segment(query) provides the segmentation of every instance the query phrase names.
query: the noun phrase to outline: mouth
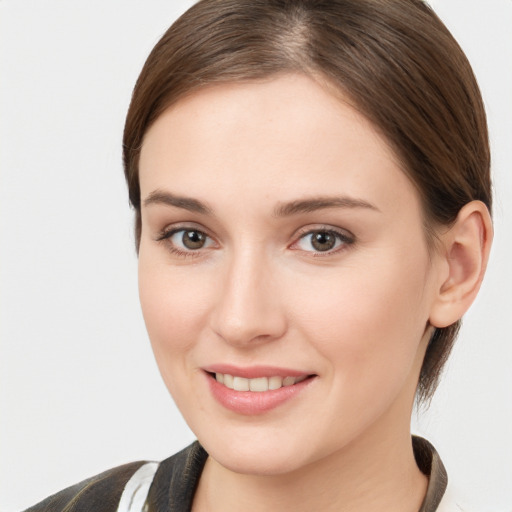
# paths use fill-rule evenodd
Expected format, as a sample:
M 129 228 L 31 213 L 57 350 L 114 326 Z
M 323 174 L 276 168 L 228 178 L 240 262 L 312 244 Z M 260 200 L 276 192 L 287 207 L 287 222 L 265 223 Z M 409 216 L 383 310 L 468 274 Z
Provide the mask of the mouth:
M 317 375 L 291 370 L 263 367 L 244 368 L 246 369 L 225 366 L 204 369 L 212 396 L 223 407 L 235 413 L 247 416 L 264 414 L 288 402 L 297 403 L 301 396 L 305 396 L 303 392 L 312 385 L 318 376 Z
M 309 378 L 313 377 L 313 375 L 289 376 L 282 377 L 278 375 L 266 377 L 247 378 L 227 373 L 212 372 L 208 372 L 210 376 L 216 380 L 220 384 L 235 391 L 246 392 L 248 391 L 257 393 L 277 390 L 283 387 L 293 386 L 294 385 L 304 381 Z

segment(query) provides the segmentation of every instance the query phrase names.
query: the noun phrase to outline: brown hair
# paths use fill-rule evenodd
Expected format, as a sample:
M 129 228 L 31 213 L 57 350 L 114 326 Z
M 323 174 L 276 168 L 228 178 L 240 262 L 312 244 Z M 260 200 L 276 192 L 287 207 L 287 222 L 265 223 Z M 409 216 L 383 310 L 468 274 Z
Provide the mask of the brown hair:
M 126 121 L 123 144 L 123 159 L 130 201 L 136 212 L 136 239 L 138 247 L 141 232 L 140 197 L 138 162 L 144 134 L 162 112 L 187 94 L 210 84 L 262 79 L 282 72 L 298 72 L 326 79 L 350 99 L 353 105 L 379 129 L 395 151 L 422 200 L 427 236 L 432 241 L 433 226 L 453 223 L 461 207 L 475 199 L 483 201 L 491 209 L 490 159 L 486 118 L 479 89 L 469 63 L 456 41 L 434 12 L 422 0 L 201 0 L 178 19 L 164 35 L 151 52 L 136 83 Z M 459 321 L 449 327 L 435 330 L 427 350 L 420 376 L 417 395 L 420 400 L 431 398 L 460 326 Z

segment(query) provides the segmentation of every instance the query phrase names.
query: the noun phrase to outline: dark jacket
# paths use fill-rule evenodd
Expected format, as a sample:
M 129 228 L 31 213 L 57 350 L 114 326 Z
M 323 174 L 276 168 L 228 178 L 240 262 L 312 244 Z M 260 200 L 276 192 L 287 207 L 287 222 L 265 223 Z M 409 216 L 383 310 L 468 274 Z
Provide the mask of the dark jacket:
M 200 476 L 208 455 L 197 441 L 185 449 L 160 463 L 152 478 L 146 500 L 144 512 L 190 512 L 193 498 Z M 25 512 L 117 512 L 120 500 L 134 474 L 147 463 L 143 462 L 136 462 L 114 468 L 66 489 L 29 508 Z M 429 442 L 419 437 L 413 437 L 414 452 L 418 466 L 429 478 L 429 484 L 424 502 L 419 512 L 436 512 L 447 485 L 446 471 L 436 451 Z

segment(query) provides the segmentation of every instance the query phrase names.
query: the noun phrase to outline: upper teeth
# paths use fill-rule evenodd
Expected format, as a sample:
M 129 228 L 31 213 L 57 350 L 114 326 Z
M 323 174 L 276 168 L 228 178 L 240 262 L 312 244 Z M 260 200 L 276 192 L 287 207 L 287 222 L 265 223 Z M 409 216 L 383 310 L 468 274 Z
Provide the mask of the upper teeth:
M 245 391 L 262 392 L 279 389 L 284 386 L 289 386 L 305 380 L 307 376 L 294 377 L 288 376 L 283 378 L 279 376 L 251 378 L 251 379 L 226 374 L 216 373 L 215 376 L 217 381 L 229 388 L 238 391 Z

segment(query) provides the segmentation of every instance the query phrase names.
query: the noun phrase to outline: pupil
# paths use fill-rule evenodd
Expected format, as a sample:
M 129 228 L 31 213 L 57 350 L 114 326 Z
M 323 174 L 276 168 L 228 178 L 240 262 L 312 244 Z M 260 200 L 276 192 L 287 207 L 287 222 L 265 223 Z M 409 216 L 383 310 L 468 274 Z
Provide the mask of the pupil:
M 313 234 L 312 240 L 312 244 L 315 249 L 319 251 L 325 251 L 329 250 L 333 248 L 335 244 L 335 238 L 332 234 L 328 232 L 323 231 L 321 232 L 317 232 Z
M 185 231 L 182 238 L 182 241 L 185 247 L 189 249 L 197 249 L 203 246 L 205 242 L 205 238 L 204 234 L 198 231 Z

